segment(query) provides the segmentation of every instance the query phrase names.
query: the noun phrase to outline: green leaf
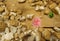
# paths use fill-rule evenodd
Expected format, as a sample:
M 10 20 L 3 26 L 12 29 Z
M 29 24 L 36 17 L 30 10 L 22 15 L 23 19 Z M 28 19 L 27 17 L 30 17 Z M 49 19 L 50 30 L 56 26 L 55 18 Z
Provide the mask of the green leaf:
M 52 18 L 53 18 L 54 15 L 52 11 L 49 13 L 49 17 Z

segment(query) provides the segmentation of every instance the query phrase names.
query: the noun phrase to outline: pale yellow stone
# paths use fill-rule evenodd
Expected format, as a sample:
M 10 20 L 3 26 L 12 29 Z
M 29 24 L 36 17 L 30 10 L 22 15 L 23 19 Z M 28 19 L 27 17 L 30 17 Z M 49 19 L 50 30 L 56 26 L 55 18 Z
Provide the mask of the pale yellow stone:
M 0 7 L 0 12 L 3 12 L 4 8 L 2 7 Z

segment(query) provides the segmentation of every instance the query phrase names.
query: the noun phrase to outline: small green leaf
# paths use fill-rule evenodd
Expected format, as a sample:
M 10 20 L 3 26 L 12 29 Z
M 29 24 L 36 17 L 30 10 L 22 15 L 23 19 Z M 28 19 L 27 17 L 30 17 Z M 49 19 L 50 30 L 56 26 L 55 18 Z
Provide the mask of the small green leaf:
M 52 11 L 49 13 L 49 17 L 52 18 L 53 18 L 54 15 Z

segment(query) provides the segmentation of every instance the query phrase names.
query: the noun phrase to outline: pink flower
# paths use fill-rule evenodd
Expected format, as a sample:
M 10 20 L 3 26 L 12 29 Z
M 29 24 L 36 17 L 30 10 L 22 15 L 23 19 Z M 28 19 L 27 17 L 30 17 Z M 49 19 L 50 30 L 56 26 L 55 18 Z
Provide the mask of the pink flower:
M 37 27 L 41 25 L 41 19 L 39 17 L 35 17 L 34 19 L 33 17 L 32 24 L 32 25 Z

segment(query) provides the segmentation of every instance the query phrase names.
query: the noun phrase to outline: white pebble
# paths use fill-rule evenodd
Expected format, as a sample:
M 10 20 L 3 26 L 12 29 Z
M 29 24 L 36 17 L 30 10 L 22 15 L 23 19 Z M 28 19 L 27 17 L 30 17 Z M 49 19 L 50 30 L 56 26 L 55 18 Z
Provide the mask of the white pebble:
M 39 6 L 41 7 L 38 9 L 43 10 L 45 9 L 44 6 Z
M 9 28 L 5 28 L 5 33 L 9 33 Z
M 27 30 L 29 31 L 24 32 L 24 35 L 28 34 L 32 31 L 31 30 Z
M 55 7 L 55 9 L 60 15 L 60 8 L 59 7 Z
M 10 15 L 12 15 L 16 16 L 16 13 L 14 12 L 10 12 Z
M 54 27 L 55 30 L 60 31 L 60 29 L 58 27 Z
M 17 31 L 17 27 L 12 27 L 14 26 L 10 27 L 10 31 L 13 33 L 15 33 Z
M 37 5 L 35 9 L 36 10 L 44 10 L 46 8 L 43 6 L 39 6 Z
M 35 14 L 29 14 L 28 13 L 27 18 L 32 19 L 34 15 Z
M 27 0 L 18 0 L 18 2 L 25 2 Z
M 23 16 L 21 17 L 20 18 L 21 21 L 26 19 L 25 16 Z
M 3 12 L 2 15 L 5 15 L 6 13 L 7 12 Z
M 2 37 L 2 41 L 3 39 L 10 40 L 13 38 L 13 33 L 6 33 L 8 34 L 4 34 Z
M 32 35 L 36 36 L 36 33 L 34 32 L 32 32 Z
M 27 28 L 23 27 L 20 29 L 24 32 L 26 29 Z
M 39 10 L 39 6 L 37 6 L 36 5 L 35 10 Z

